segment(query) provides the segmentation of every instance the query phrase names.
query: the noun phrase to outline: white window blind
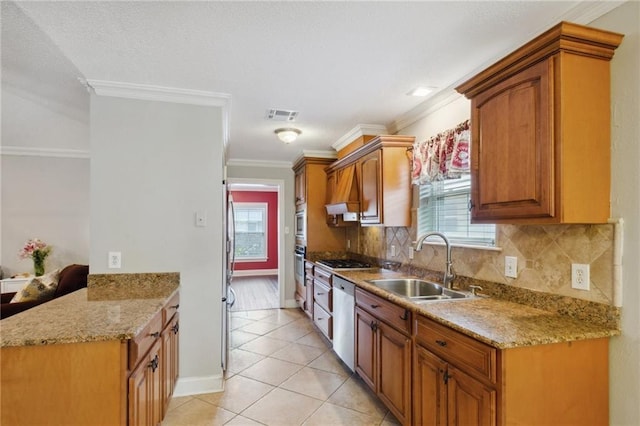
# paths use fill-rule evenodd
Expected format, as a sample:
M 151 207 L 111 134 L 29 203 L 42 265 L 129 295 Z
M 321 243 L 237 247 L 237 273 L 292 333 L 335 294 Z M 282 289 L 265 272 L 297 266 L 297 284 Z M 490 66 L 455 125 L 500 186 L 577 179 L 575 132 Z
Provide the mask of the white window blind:
M 460 178 L 438 181 L 420 185 L 420 203 L 418 211 L 418 236 L 431 231 L 443 232 L 452 243 L 481 246 L 495 246 L 496 229 L 494 224 L 470 224 L 469 202 L 470 198 L 470 176 L 466 174 Z
M 236 202 L 234 206 L 235 236 L 235 252 L 236 260 L 255 261 L 265 261 L 267 258 L 267 203 L 244 203 Z

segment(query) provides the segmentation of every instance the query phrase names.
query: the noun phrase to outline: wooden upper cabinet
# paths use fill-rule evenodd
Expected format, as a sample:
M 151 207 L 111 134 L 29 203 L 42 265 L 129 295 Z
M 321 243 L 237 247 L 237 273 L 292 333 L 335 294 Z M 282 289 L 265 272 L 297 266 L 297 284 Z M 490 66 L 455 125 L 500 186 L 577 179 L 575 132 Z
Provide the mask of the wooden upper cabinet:
M 606 223 L 610 214 L 610 81 L 609 62 L 623 35 L 562 22 L 455 89 L 471 100 L 471 131 L 472 223 Z
M 330 180 L 335 182 L 334 190 L 348 195 L 349 200 L 337 200 L 334 195 L 332 202 L 344 202 L 348 201 L 359 202 L 360 216 L 360 223 L 364 225 L 411 226 L 410 210 L 411 206 L 411 166 L 410 155 L 407 149 L 412 147 L 415 137 L 399 135 L 390 136 L 382 135 L 373 139 L 334 163 L 326 170 Z M 345 182 L 355 182 L 353 186 L 341 184 Z M 351 176 L 353 172 L 353 179 L 343 179 L 343 177 Z
M 302 205 L 306 203 L 306 191 L 307 187 L 306 178 L 306 172 L 305 167 L 301 167 L 295 170 L 294 193 L 295 191 L 295 202 L 297 209 Z
M 360 194 L 360 220 L 362 224 L 378 224 L 382 223 L 382 219 L 381 204 L 383 200 L 381 176 L 381 151 L 377 150 L 367 155 L 360 160 L 358 169 L 361 177 Z

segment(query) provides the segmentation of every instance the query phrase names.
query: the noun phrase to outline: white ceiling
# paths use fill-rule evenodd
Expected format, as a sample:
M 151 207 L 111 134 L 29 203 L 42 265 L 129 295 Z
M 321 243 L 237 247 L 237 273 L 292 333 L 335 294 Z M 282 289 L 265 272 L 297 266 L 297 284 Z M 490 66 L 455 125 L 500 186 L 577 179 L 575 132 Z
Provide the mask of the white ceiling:
M 408 2 L 234 2 L 207 1 L 197 2 L 128 2 L 77 1 L 71 2 L 2 2 L 2 73 L 21 81 L 54 81 L 59 95 L 84 103 L 78 78 L 144 84 L 226 93 L 231 95 L 229 154 L 231 160 L 292 161 L 305 150 L 325 150 L 358 124 L 382 124 L 395 131 L 399 119 L 405 121 L 438 100 L 451 95 L 454 86 L 562 19 L 585 24 L 620 4 L 616 2 L 550 1 Z M 272 132 L 287 123 L 268 121 L 265 117 L 268 108 L 299 110 L 295 126 L 303 131 L 297 142 L 285 146 Z M 426 100 L 405 95 L 418 84 L 438 87 L 436 93 Z

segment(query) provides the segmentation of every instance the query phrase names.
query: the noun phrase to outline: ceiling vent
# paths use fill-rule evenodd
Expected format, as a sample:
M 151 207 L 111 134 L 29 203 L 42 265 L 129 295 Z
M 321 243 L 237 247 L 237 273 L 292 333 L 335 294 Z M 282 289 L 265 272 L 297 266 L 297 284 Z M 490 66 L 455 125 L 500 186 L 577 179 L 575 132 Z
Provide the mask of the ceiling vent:
M 267 119 L 277 121 L 283 121 L 290 122 L 294 121 L 300 112 L 288 110 L 275 109 L 271 109 L 267 111 Z

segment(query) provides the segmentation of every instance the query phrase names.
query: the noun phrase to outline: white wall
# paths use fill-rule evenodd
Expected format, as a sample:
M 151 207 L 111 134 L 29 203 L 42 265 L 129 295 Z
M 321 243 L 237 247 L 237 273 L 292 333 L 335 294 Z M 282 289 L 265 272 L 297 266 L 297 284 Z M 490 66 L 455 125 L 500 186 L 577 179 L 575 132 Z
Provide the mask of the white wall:
M 294 193 L 294 174 L 291 166 L 283 167 L 262 167 L 253 165 L 249 166 L 235 165 L 231 165 L 227 167 L 227 177 L 231 179 L 236 178 L 251 179 L 274 180 L 284 180 L 283 200 L 284 208 L 284 226 L 290 229 L 289 234 L 284 234 L 284 230 L 280 230 L 284 239 L 284 247 L 281 255 L 284 271 L 284 289 L 286 306 L 295 306 L 295 288 L 293 259 L 294 245 L 295 247 L 294 225 L 295 206 L 293 202 L 295 198 Z
M 87 152 L 89 143 L 88 95 L 86 91 L 86 110 L 82 111 L 82 102 L 71 107 L 65 100 L 57 99 L 40 85 L 33 85 L 31 93 L 16 87 L 8 80 L 10 76 L 3 74 L 2 89 L 2 154 L 0 164 L 0 264 L 6 276 L 24 272 L 33 272 L 32 260 L 22 260 L 16 255 L 27 239 L 38 237 L 54 247 L 45 265 L 47 271 L 74 263 L 88 264 L 89 255 L 89 158 L 63 158 L 51 156 L 52 150 L 69 149 Z M 25 148 L 35 155 L 24 155 Z M 7 155 L 8 148 L 15 154 Z
M 222 157 L 222 108 L 96 96 L 91 96 L 91 234 L 90 267 L 92 273 L 181 272 L 181 303 L 180 378 L 176 394 L 205 392 L 219 389 L 222 383 L 221 358 L 221 310 L 223 254 Z M 107 269 L 107 254 L 110 250 L 122 252 L 122 270 Z M 206 213 L 208 227 L 195 227 L 195 215 L 197 211 Z
M 595 27 L 625 34 L 622 44 L 616 51 L 611 63 L 612 113 L 612 216 L 624 218 L 623 276 L 622 336 L 611 338 L 610 351 L 610 417 L 612 425 L 638 425 L 640 421 L 640 320 L 640 240 L 640 69 L 640 3 L 634 1 L 626 3 L 590 24 Z

